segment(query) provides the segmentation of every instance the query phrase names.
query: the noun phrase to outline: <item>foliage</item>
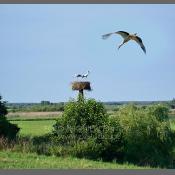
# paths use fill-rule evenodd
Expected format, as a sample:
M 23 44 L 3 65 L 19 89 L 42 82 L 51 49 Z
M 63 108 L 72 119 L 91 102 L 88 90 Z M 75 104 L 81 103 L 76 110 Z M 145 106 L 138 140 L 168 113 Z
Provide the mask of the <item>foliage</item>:
M 173 98 L 169 103 L 170 108 L 175 109 L 175 98 Z
M 164 166 L 169 164 L 171 160 L 171 156 L 173 145 L 173 134 L 171 130 L 169 121 L 168 120 L 168 109 L 162 105 L 158 105 L 150 106 L 145 109 L 137 107 L 133 105 L 122 107 L 117 114 L 119 118 L 121 125 L 123 129 L 124 138 L 123 136 L 124 142 L 124 149 L 125 159 L 141 165 L 146 165 L 148 164 L 154 166 Z
M 0 95 L 0 116 L 5 116 L 7 113 L 7 107 L 6 109 L 5 103 L 6 102 L 2 101 L 2 97 Z
M 43 105 L 48 105 L 52 103 L 49 101 L 41 101 L 40 103 Z
M 81 139 L 87 139 L 84 137 L 89 137 L 90 135 L 97 134 L 94 129 L 96 128 L 100 129 L 105 123 L 107 120 L 107 115 L 105 109 L 104 109 L 102 104 L 100 103 L 95 102 L 95 100 L 87 100 L 83 101 L 77 101 L 79 102 L 74 101 L 70 101 L 65 107 L 65 108 L 64 112 L 62 116 L 62 120 L 59 119 L 55 125 L 54 126 L 55 129 L 54 132 L 58 137 L 64 135 L 65 135 L 65 139 L 71 140 L 74 139 L 75 141 Z M 63 141 L 66 142 L 66 141 L 67 140 Z
M 24 139 L 19 138 L 13 149 L 18 151 L 29 152 L 34 152 L 38 154 L 61 156 L 70 156 L 109 161 L 114 160 L 118 162 L 131 162 L 135 164 L 146 166 L 170 167 L 173 155 L 175 155 L 175 151 L 173 150 L 173 146 L 175 143 L 175 136 L 170 127 L 170 123 L 168 117 L 168 108 L 163 105 L 138 106 L 132 105 L 120 106 L 114 114 L 110 116 L 107 114 L 103 104 L 92 99 L 85 100 L 71 101 L 66 104 L 62 116 L 58 118 L 51 134 L 51 127 L 47 127 L 48 125 L 52 125 L 54 121 L 47 121 L 47 123 L 40 121 L 33 121 L 36 125 L 31 123 L 29 127 L 24 136 L 33 129 L 30 128 L 36 129 L 35 134 L 31 135 L 33 137 Z M 20 121 L 23 125 L 26 122 Z M 42 135 L 42 133 L 47 133 L 46 135 Z M 42 125 L 42 127 L 38 127 L 38 125 Z M 39 132 L 38 136 L 35 135 Z
M 54 135 L 53 140 L 57 142 L 59 146 L 64 146 L 69 154 L 80 157 L 85 157 L 97 159 L 100 158 L 106 160 L 110 160 L 115 159 L 119 161 L 129 161 L 140 165 L 163 166 L 169 165 L 172 159 L 173 143 L 174 145 L 173 135 L 168 118 L 168 108 L 162 105 L 151 105 L 147 107 L 138 107 L 134 105 L 129 105 L 119 108 L 115 116 L 109 117 L 106 113 L 102 104 L 98 103 L 94 100 L 77 101 L 71 101 L 65 106 L 65 110 L 62 119 L 58 120 L 54 127 Z
M 95 159 L 99 158 L 106 159 L 112 159 L 115 154 L 111 154 L 109 149 L 115 141 L 115 152 L 117 152 L 118 143 L 120 143 L 121 132 L 120 134 L 119 130 L 119 126 L 116 120 L 115 124 L 111 122 L 102 103 L 96 101 L 92 99 L 87 100 L 71 101 L 65 106 L 65 109 L 62 118 L 58 120 L 54 127 L 54 136 L 53 140 L 57 142 L 59 145 L 66 146 L 70 150 L 70 154 L 80 157 L 86 157 Z
M 6 137 L 10 139 L 14 139 L 19 131 L 20 130 L 18 126 L 16 124 L 12 124 L 3 116 L 1 116 L 0 119 L 0 137 Z
M 7 113 L 7 109 L 5 105 L 5 102 L 2 102 L 2 98 L 0 95 L 0 137 L 3 137 L 11 139 L 15 138 L 17 133 L 18 133 L 19 129 L 17 126 L 18 125 L 12 124 L 7 120 L 5 116 Z

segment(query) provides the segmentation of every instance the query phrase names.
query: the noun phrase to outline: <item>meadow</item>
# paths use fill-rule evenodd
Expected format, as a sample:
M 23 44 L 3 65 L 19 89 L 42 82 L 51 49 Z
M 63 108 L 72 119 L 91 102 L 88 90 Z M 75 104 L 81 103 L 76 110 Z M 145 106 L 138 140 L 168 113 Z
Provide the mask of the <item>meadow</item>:
M 23 118 L 19 118 L 19 120 L 11 120 L 10 122 L 14 124 L 16 124 L 21 128 L 20 131 L 19 135 L 22 136 L 41 136 L 48 133 L 52 131 L 53 127 L 53 123 L 54 125 L 56 121 L 56 119 L 40 119 L 42 118 L 38 119 L 36 118 L 32 120 L 28 120 L 26 119 L 24 120 Z M 171 126 L 172 129 L 175 130 L 175 116 L 173 116 L 170 122 Z
M 23 148 L 17 145 L 17 146 L 9 148 L 4 149 L 0 149 L 0 168 L 3 169 L 16 168 L 21 169 L 36 168 L 43 169 L 47 168 L 70 169 L 84 168 L 97 169 L 153 169 L 149 166 L 140 166 L 132 163 L 124 162 L 120 163 L 114 160 L 111 162 L 107 162 L 100 160 L 92 160 L 83 158 L 79 158 L 72 156 L 59 156 L 43 154 L 37 154 L 37 152 L 27 151 Z M 20 131 L 18 134 L 19 138 L 29 138 L 31 139 L 41 137 L 52 132 L 53 126 L 56 122 L 56 119 L 60 118 L 62 112 L 21 112 L 17 111 L 19 112 L 8 113 L 7 118 L 11 123 L 16 124 L 20 127 Z M 175 115 L 174 111 L 170 113 L 170 120 L 171 128 L 175 131 Z M 109 115 L 113 116 L 117 110 L 116 106 L 112 106 L 107 109 Z
M 55 125 L 55 120 L 28 120 L 30 121 L 26 120 L 20 120 L 18 121 L 11 121 L 11 123 L 16 124 L 21 128 L 19 134 L 22 136 L 40 136 L 48 133 L 52 131 L 53 125 L 54 123 Z
M 19 135 L 24 136 L 40 136 L 48 133 L 52 131 L 53 127 L 53 123 L 54 125 L 56 121 L 56 119 L 60 117 L 62 113 L 60 112 L 38 112 L 40 113 L 34 112 L 17 112 L 15 113 L 11 113 L 7 115 L 8 120 L 12 123 L 17 124 L 21 129 Z M 174 131 L 175 129 L 175 111 L 171 112 L 169 116 L 170 120 L 171 127 Z M 108 108 L 108 112 L 111 116 L 115 114 L 116 113 L 112 110 L 116 109 L 116 106 L 112 106 L 114 107 Z
M 150 169 L 150 167 L 149 166 L 145 167 L 138 166 L 130 163 L 124 163 L 120 164 L 114 161 L 109 163 L 110 162 L 104 162 L 100 160 L 96 161 L 82 158 L 70 157 L 69 156 L 63 157 L 54 156 L 38 155 L 39 154 L 24 151 L 24 152 L 14 150 L 10 148 L 5 150 L 0 150 L 0 168 L 3 169 L 44 169 L 48 168 L 69 169 L 84 169 L 82 168 L 89 169 Z M 16 124 L 21 128 L 19 133 L 19 137 L 23 138 L 28 137 L 32 138 L 34 137 L 38 137 L 47 134 L 51 132 L 53 128 L 53 124 L 55 124 L 56 120 L 57 117 L 61 117 L 59 115 L 55 116 L 55 114 L 53 115 L 44 112 L 40 112 L 40 115 L 34 115 L 37 113 L 29 113 L 25 116 L 22 112 L 20 116 L 19 112 L 17 113 L 9 114 L 8 119 L 11 123 Z
M 0 169 L 46 169 L 50 168 L 63 169 L 150 169 L 150 167 L 140 167 L 129 163 L 121 164 L 115 162 L 109 163 L 100 161 L 96 161 L 84 159 L 81 159 L 73 157 L 58 157 L 52 156 L 38 155 L 34 153 L 26 153 L 7 151 L 0 151 Z

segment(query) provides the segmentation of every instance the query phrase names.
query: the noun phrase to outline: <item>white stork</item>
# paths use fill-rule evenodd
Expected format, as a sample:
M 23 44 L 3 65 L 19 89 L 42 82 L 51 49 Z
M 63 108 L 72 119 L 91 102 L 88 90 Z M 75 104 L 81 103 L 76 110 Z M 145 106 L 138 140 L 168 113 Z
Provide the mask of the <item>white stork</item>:
M 85 74 L 76 74 L 75 77 L 77 78 L 81 77 L 82 78 L 87 78 L 88 74 L 89 76 L 90 71 L 86 71 L 88 72 Z
M 110 33 L 103 35 L 102 36 L 103 39 L 106 39 L 113 34 L 117 34 L 121 35 L 124 40 L 123 40 L 122 44 L 119 45 L 118 49 L 124 44 L 128 42 L 129 40 L 133 40 L 137 42 L 140 46 L 146 55 L 146 50 L 145 46 L 144 46 L 141 38 L 137 36 L 137 33 L 133 34 L 129 34 L 128 32 L 122 31 L 117 31 L 119 32 Z
M 82 78 L 87 78 L 88 74 L 89 76 L 90 71 L 87 71 L 87 73 L 83 75 L 82 74 Z
M 82 75 L 80 74 L 75 74 L 76 79 L 77 78 L 81 77 L 82 79 Z

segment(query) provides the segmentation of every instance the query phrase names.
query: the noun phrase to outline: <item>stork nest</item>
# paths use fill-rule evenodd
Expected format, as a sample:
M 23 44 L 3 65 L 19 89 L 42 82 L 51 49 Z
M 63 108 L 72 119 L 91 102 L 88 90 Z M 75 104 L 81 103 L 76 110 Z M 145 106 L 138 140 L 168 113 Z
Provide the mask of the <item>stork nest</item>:
M 90 82 L 82 82 L 74 81 L 76 82 L 72 82 L 72 90 L 86 90 L 91 91 L 92 90 L 90 84 Z

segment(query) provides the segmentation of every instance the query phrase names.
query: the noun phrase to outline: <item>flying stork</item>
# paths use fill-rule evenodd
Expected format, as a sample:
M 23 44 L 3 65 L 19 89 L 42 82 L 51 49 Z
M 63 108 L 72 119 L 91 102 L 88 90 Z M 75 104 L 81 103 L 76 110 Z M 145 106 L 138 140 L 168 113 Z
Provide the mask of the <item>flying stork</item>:
M 146 50 L 145 46 L 144 46 L 141 38 L 137 36 L 137 33 L 133 34 L 129 34 L 128 32 L 122 31 L 117 31 L 117 32 L 105 34 L 106 35 L 102 35 L 102 39 L 106 39 L 112 35 L 113 34 L 117 34 L 121 35 L 124 40 L 123 41 L 118 47 L 119 50 L 121 46 L 126 43 L 130 40 L 133 40 L 137 42 L 140 46 L 146 55 Z

